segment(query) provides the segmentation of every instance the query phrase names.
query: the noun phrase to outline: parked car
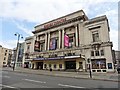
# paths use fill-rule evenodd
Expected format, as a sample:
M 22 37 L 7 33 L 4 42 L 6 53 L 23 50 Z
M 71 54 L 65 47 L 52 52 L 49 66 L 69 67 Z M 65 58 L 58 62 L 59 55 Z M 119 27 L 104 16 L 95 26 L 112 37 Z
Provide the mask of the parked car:
M 118 74 L 120 74 L 120 66 L 118 67 L 117 68 Z

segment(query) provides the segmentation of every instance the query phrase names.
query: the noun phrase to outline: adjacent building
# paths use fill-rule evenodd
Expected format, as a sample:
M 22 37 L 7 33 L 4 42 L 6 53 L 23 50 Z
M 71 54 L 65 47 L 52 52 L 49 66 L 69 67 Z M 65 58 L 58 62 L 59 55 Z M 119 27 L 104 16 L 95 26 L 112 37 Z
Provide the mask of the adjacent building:
M 12 50 L 7 48 L 5 48 L 0 45 L 0 65 L 4 67 L 5 66 L 10 65 L 11 61 L 12 54 Z
M 12 54 L 12 61 L 11 65 L 14 66 L 12 65 L 16 62 L 16 67 L 22 67 L 24 65 L 22 64 L 23 62 L 24 49 L 24 41 L 23 43 L 19 43 L 18 46 L 18 56 L 16 61 L 16 49 L 16 48 L 13 49 Z
M 24 50 L 23 63 L 22 61 L 23 67 L 27 68 L 31 67 L 32 56 L 31 58 L 30 55 L 30 54 L 34 52 L 34 36 L 29 36 L 31 37 L 27 37 L 25 40 L 24 44 L 25 48 L 24 46 Z
M 115 51 L 115 55 L 116 63 L 116 67 L 119 66 L 120 66 L 120 51 Z
M 106 16 L 102 16 L 93 18 L 94 19 L 89 19 L 86 15 L 83 10 L 78 10 L 80 11 L 77 11 L 67 15 L 48 22 L 35 26 L 35 31 L 33 31 L 34 36 L 26 38 L 25 42 L 24 61 L 30 63 L 30 67 L 34 69 L 43 69 L 48 70 L 51 68 L 54 70 L 71 70 L 86 71 L 88 70 L 88 66 L 90 65 L 92 72 L 114 72 L 114 69 L 112 53 L 112 41 L 111 43 L 109 34 L 110 30 L 108 20 Z

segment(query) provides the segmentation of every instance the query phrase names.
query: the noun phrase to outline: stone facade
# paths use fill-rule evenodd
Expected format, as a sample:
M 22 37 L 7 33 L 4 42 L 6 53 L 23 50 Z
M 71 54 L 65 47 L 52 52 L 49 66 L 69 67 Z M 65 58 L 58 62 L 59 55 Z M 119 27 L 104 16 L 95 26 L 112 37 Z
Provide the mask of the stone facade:
M 35 31 L 33 31 L 34 36 L 32 38 L 30 37 L 24 42 L 26 42 L 26 46 L 25 47 L 29 46 L 28 42 L 29 43 L 31 48 L 29 52 L 29 55 L 31 63 L 31 68 L 36 69 L 48 69 L 52 68 L 54 70 L 66 70 L 71 69 L 83 71 L 87 71 L 88 69 L 89 63 L 91 67 L 93 72 L 114 72 L 114 67 L 112 57 L 112 42 L 110 42 L 110 38 L 109 33 L 110 30 L 107 17 L 105 15 L 91 19 L 88 19 L 83 10 L 79 11 L 75 12 L 59 18 L 42 24 L 40 25 L 35 26 Z M 68 42 L 69 46 L 65 46 L 65 36 L 66 34 L 68 38 L 69 36 Z M 25 53 L 28 52 L 27 49 L 29 50 L 28 47 L 26 50 L 25 48 Z M 87 61 L 90 60 L 89 62 Z
M 10 65 L 11 61 L 12 51 L 13 50 L 5 48 L 1 46 L 0 47 L 0 66 L 5 66 Z

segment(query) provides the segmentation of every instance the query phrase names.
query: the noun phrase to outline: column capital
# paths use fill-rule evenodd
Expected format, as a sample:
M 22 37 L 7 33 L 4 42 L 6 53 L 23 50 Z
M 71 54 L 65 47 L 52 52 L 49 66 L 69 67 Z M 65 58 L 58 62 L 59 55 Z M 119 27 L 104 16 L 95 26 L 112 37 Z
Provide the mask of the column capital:
M 77 27 L 78 24 L 74 24 L 74 27 Z
M 49 32 L 51 31 L 47 32 L 49 34 L 52 32 Z
M 65 30 L 65 28 L 61 28 L 61 30 Z
M 59 29 L 56 31 L 61 31 L 63 29 Z

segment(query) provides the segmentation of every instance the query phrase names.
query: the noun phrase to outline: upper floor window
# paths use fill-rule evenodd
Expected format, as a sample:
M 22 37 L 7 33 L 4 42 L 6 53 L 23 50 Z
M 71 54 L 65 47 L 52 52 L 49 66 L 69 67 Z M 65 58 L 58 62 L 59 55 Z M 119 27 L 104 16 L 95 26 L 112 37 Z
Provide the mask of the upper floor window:
M 74 36 L 70 36 L 72 37 L 69 37 L 69 47 L 73 47 L 74 45 Z
M 101 56 L 104 56 L 104 50 L 100 50 L 101 54 Z
M 44 51 L 45 49 L 45 43 L 41 43 L 40 46 L 40 51 Z
M 91 51 L 91 56 L 94 56 L 94 51 Z
M 5 53 L 5 57 L 7 54 L 8 53 Z
M 30 48 L 29 44 L 27 47 L 27 50 L 31 49 Z
M 94 42 L 95 42 L 99 41 L 99 33 L 98 32 L 94 32 L 92 33 L 93 41 Z
M 95 51 L 95 55 L 97 56 L 101 55 L 99 53 L 99 51 Z

